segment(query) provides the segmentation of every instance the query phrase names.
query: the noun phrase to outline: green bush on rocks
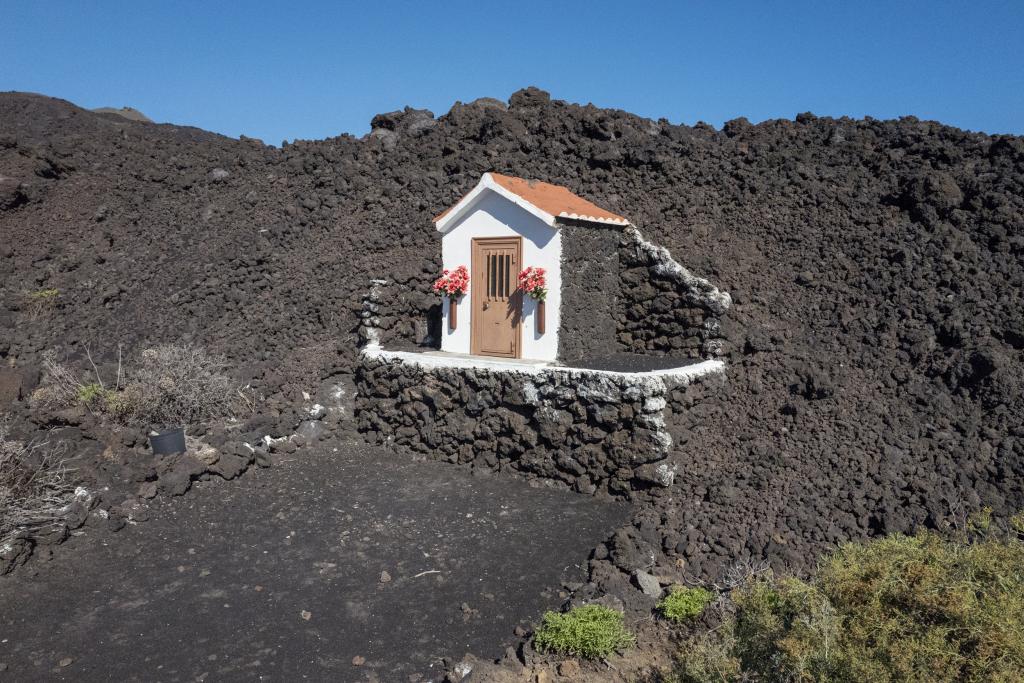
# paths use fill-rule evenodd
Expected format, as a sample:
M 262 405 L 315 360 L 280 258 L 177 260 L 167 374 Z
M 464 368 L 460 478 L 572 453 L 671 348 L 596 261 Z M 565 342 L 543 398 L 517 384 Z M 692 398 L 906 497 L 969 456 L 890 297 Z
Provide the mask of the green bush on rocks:
M 809 582 L 791 578 L 754 577 L 732 593 L 736 614 L 711 633 L 691 640 L 683 649 L 676 676 L 679 682 L 742 681 L 899 682 L 1024 681 L 1024 545 L 1014 532 L 997 537 L 987 530 L 979 539 L 948 538 L 931 531 L 912 536 L 896 535 L 861 544 L 849 543 L 825 558 Z
M 630 646 L 635 642 L 635 638 L 624 626 L 622 612 L 599 605 L 586 605 L 572 609 L 568 613 L 546 612 L 543 617 L 541 626 L 537 630 L 534 637 L 534 643 L 539 651 L 575 656 L 591 659 L 605 658 L 622 649 Z
M 657 608 L 664 618 L 675 623 L 680 623 L 700 615 L 704 610 L 715 598 L 714 594 L 702 587 L 691 588 L 682 586 L 674 586 L 666 597 L 658 603 Z

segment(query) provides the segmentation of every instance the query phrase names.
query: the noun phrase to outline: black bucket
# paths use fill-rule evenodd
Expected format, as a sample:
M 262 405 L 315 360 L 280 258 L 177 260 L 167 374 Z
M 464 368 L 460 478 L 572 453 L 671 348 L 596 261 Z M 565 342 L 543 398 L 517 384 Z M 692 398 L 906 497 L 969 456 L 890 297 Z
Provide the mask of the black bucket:
M 150 442 L 152 450 L 155 455 L 169 455 L 186 452 L 186 444 L 184 428 L 171 428 L 163 431 L 156 435 L 150 436 Z

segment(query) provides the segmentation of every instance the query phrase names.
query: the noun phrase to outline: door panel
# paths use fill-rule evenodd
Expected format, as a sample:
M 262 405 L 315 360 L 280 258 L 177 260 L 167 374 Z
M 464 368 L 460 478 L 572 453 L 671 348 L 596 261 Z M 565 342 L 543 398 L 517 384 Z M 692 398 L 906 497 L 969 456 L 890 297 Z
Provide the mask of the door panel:
M 521 312 L 520 297 L 517 287 L 517 278 L 521 261 L 521 238 L 478 238 L 472 240 L 471 287 L 471 352 L 475 354 L 518 358 L 520 354 L 520 332 Z

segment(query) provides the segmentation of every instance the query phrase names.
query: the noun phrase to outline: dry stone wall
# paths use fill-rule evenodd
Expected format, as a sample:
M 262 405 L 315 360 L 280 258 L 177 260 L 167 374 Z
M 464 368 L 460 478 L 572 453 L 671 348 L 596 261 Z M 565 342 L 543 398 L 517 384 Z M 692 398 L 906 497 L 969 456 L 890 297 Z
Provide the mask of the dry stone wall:
M 440 344 L 441 320 L 441 306 L 439 298 L 434 294 L 387 279 L 375 279 L 370 281 L 370 286 L 361 303 L 357 331 L 359 345 L 382 344 L 390 348 L 410 348 L 420 346 L 439 348 Z
M 693 274 L 674 260 L 668 251 L 645 240 L 635 228 L 627 228 L 621 235 L 617 256 L 620 272 L 619 301 L 616 320 L 617 338 L 621 350 L 636 353 L 685 357 L 716 357 L 724 354 L 726 350 L 722 319 L 731 304 L 730 294 L 721 291 L 708 281 Z
M 357 395 L 355 412 L 357 428 L 369 441 L 436 459 L 489 470 L 511 470 L 531 478 L 542 478 L 586 494 L 603 493 L 625 497 L 643 489 L 671 486 L 678 467 L 678 443 L 685 442 L 689 412 L 722 379 L 721 365 L 715 362 L 704 376 L 608 373 L 560 368 L 527 368 L 520 370 L 434 366 L 409 360 L 410 354 L 395 354 L 369 348 L 356 374 Z

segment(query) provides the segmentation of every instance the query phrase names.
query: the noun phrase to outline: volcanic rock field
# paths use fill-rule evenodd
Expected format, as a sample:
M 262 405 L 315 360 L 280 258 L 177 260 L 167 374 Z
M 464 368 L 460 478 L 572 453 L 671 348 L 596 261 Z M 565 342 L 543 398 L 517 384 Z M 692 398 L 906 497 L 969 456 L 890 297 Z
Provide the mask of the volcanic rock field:
M 1024 506 L 1024 138 L 973 133 L 910 117 L 893 121 L 820 118 L 810 114 L 753 125 L 744 119 L 692 127 L 553 100 L 543 91 L 527 87 L 504 102 L 487 98 L 455 106 L 443 116 L 411 108 L 374 117 L 370 134 L 273 146 L 251 139 L 235 140 L 192 128 L 135 121 L 38 95 L 0 93 L 0 343 L 5 407 L 20 434 L 62 425 L 33 422 L 26 398 L 39 382 L 42 353 L 55 348 L 84 365 L 86 345 L 104 367 L 117 361 L 118 345 L 136 350 L 161 341 L 194 343 L 226 356 L 234 379 L 266 397 L 242 431 L 253 438 L 291 435 L 303 420 L 303 393 L 350 383 L 358 361 L 359 311 L 372 279 L 388 279 L 402 294 L 392 303 L 401 312 L 389 321 L 395 338 L 422 336 L 426 312 L 439 303 L 428 287 L 440 269 L 440 240 L 430 221 L 490 171 L 555 183 L 629 218 L 645 237 L 668 248 L 678 262 L 731 294 L 733 303 L 724 321 L 726 383 L 696 405 L 675 445 L 684 455 L 672 487 L 626 496 L 634 506 L 631 521 L 593 550 L 580 598 L 612 593 L 636 611 L 654 604 L 632 585 L 637 571 L 667 571 L 712 582 L 733 564 L 762 562 L 801 573 L 836 543 L 932 525 L 985 506 L 1004 516 Z M 106 467 L 87 425 L 71 425 L 69 448 L 93 453 L 79 476 L 113 487 L 133 470 Z M 28 292 L 58 289 L 55 309 L 41 316 L 25 303 Z M 331 431 L 355 439 L 355 425 L 342 419 Z

